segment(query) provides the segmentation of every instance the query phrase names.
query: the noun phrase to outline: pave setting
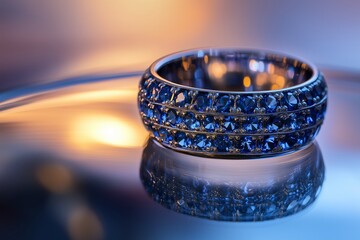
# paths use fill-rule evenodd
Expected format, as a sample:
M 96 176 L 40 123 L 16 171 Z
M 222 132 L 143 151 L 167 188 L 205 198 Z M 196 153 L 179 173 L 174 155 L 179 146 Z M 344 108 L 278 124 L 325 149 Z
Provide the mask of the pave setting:
M 138 96 L 138 101 L 141 117 L 145 126 L 159 142 L 168 147 L 191 153 L 214 155 L 242 154 L 247 155 L 266 155 L 292 151 L 309 144 L 316 136 L 324 120 L 327 106 L 327 88 L 324 77 L 318 72 L 313 81 L 274 91 L 220 91 L 184 86 L 160 79 L 147 70 L 140 82 L 140 88 Z

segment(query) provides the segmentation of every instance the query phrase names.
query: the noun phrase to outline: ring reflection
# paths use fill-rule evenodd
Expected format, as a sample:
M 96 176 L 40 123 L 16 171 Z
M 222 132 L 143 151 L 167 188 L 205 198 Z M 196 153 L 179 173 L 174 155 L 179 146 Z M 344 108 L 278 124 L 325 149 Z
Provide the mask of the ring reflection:
M 320 148 L 317 143 L 313 143 L 306 148 L 290 154 L 263 159 L 236 160 L 205 158 L 179 153 L 163 147 L 150 137 L 143 152 L 142 161 L 140 169 L 140 177 L 145 189 L 152 199 L 167 208 L 180 213 L 211 219 L 227 221 L 260 221 L 278 218 L 294 214 L 306 208 L 314 202 L 319 194 L 324 180 L 325 168 Z

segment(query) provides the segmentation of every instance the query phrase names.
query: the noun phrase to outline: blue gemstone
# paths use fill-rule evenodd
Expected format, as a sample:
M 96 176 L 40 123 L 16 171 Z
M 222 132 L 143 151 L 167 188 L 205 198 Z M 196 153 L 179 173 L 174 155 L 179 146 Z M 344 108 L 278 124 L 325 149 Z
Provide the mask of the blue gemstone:
M 187 135 L 183 132 L 177 132 L 175 136 L 175 139 L 178 145 L 183 148 L 186 148 L 191 145 L 191 139 L 185 136 Z
M 271 116 L 267 124 L 267 128 L 269 132 L 277 132 L 278 130 L 279 129 L 283 127 L 283 122 L 280 117 L 272 116 Z
M 297 142 L 299 145 L 305 145 L 307 141 L 307 137 L 306 134 L 303 134 L 299 136 Z
M 292 113 L 286 120 L 285 122 L 286 126 L 287 127 L 293 130 L 299 129 L 301 127 L 298 124 L 296 116 L 296 114 Z
M 149 99 L 152 97 L 156 97 L 158 92 L 157 85 L 157 83 L 156 82 L 152 82 L 148 84 L 146 91 L 146 98 Z
M 263 152 L 268 152 L 273 150 L 276 145 L 276 144 L 274 136 L 269 136 L 265 138 L 263 143 L 262 148 L 261 146 Z
M 223 95 L 218 98 L 216 103 L 215 105 L 217 112 L 229 112 L 231 107 L 233 106 L 233 102 L 228 95 Z
M 237 106 L 239 106 L 243 112 L 248 113 L 253 113 L 253 112 L 256 107 L 256 103 L 255 99 L 251 96 L 241 96 L 237 101 Z
M 160 128 L 159 131 L 159 136 L 163 142 L 168 143 L 173 140 L 173 136 L 164 128 Z
M 297 143 L 298 139 L 296 135 L 292 134 L 287 134 L 289 135 L 286 135 L 284 139 L 280 141 L 280 146 L 281 146 L 283 150 L 287 150 L 291 148 Z
M 316 111 L 316 121 L 322 120 L 324 118 L 326 111 L 326 107 L 327 107 L 326 103 L 324 103 L 319 110 Z
M 320 84 L 316 84 L 314 87 L 314 91 L 316 94 L 316 96 L 322 97 L 323 95 L 323 91 L 324 93 L 322 86 Z
M 200 122 L 196 119 L 194 114 L 192 113 L 187 113 L 184 118 L 184 122 L 188 129 L 198 129 L 200 126 Z
M 207 139 L 205 135 L 200 134 L 196 136 L 194 141 L 197 147 L 199 147 L 201 149 L 206 149 L 204 148 L 209 147 L 211 146 L 211 142 Z
M 296 97 L 293 93 L 289 92 L 288 91 L 285 95 L 285 102 L 286 102 L 289 109 L 292 110 L 297 108 L 298 101 Z
M 155 118 L 157 122 L 160 122 L 161 118 L 161 113 L 158 107 L 155 107 L 153 111 L 153 118 Z
M 252 133 L 257 132 L 257 130 L 262 128 L 261 120 L 260 122 L 257 117 L 248 117 L 243 123 L 243 127 L 247 132 Z
M 153 116 L 153 110 L 148 107 L 147 105 L 143 105 L 142 108 L 143 113 L 146 115 L 146 118 L 152 118 Z
M 234 118 L 229 116 L 227 116 L 226 118 L 225 116 L 223 123 L 223 127 L 228 131 L 233 131 L 239 127 L 237 123 L 236 123 Z
M 327 88 L 325 81 L 321 81 L 319 84 L 321 91 L 321 95 L 323 98 L 326 94 Z
M 159 93 L 158 100 L 161 102 L 166 102 L 166 101 L 171 99 L 172 94 L 170 90 L 171 88 L 168 86 L 163 86 L 160 91 Z
M 218 135 L 215 140 L 214 143 L 215 147 L 217 147 L 217 150 L 220 152 L 228 152 L 229 150 L 230 145 L 231 147 L 231 142 L 227 136 L 222 135 Z
M 305 87 L 301 89 L 301 93 L 300 93 L 299 97 L 301 101 L 305 101 L 309 107 L 311 105 L 314 103 L 313 98 L 313 97 L 310 90 L 307 88 Z
M 212 132 L 219 127 L 218 122 L 217 124 L 212 116 L 207 116 L 204 120 L 203 125 L 206 130 L 206 131 L 211 132 Z
M 195 104 L 195 109 L 199 111 L 205 111 L 207 107 L 211 107 L 212 103 L 212 99 L 207 97 L 207 95 L 205 94 L 199 94 L 196 99 Z
M 175 105 L 180 107 L 184 107 L 186 103 L 187 104 L 189 104 L 190 103 L 188 93 L 185 89 L 184 91 L 178 92 L 175 99 Z
M 274 112 L 276 110 L 277 104 L 277 100 L 274 96 L 270 95 L 266 96 L 263 96 L 263 97 L 260 102 L 260 106 L 266 109 L 268 113 L 269 112 Z
M 316 116 L 312 115 L 308 115 L 306 118 L 306 121 L 308 125 L 314 125 L 316 122 Z
M 296 117 L 296 124 L 298 129 L 300 129 L 303 124 L 305 124 L 306 120 L 304 115 L 302 114 L 298 114 Z
M 310 140 L 312 139 L 313 135 L 313 133 L 311 129 L 307 129 L 306 131 L 305 129 L 305 137 Z
M 179 122 L 179 118 L 178 120 L 176 113 L 172 110 L 169 110 L 166 114 L 165 122 L 171 123 L 169 124 L 173 126 L 175 125 Z
M 240 145 L 239 148 L 242 153 L 246 153 L 251 152 L 254 150 L 254 143 L 251 136 L 244 136 L 246 137 L 242 137 L 240 141 Z

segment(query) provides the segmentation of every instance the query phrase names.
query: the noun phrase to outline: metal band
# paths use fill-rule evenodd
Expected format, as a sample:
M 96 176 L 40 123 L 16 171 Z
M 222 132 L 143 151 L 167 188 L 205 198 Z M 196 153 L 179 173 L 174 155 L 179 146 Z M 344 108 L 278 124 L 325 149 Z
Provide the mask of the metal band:
M 159 142 L 168 147 L 189 153 L 212 156 L 223 155 L 260 155 L 265 156 L 293 151 L 309 144 L 316 136 L 324 119 L 327 103 L 327 88 L 324 77 L 312 65 L 290 57 L 272 53 L 226 49 L 209 49 L 182 52 L 165 57 L 153 63 L 143 76 L 141 80 L 138 98 L 140 113 L 145 126 Z

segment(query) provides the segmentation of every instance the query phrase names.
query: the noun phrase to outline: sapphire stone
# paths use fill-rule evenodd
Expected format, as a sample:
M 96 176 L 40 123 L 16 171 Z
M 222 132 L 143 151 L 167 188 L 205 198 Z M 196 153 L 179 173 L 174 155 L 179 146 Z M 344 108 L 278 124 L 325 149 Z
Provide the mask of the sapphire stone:
M 207 116 L 204 120 L 203 124 L 205 129 L 207 130 L 205 131 L 212 132 L 219 127 L 218 124 L 218 122 L 217 124 L 212 116 Z
M 148 107 L 147 105 L 143 105 L 142 108 L 143 113 L 146 115 L 146 118 L 152 118 L 153 116 L 153 110 Z
M 217 101 L 215 106 L 217 111 L 220 112 L 229 112 L 230 110 L 230 108 L 233 104 L 233 102 L 228 95 L 221 95 L 223 96 L 219 97 Z
M 160 102 L 165 102 L 171 98 L 172 94 L 170 90 L 170 87 L 168 86 L 163 86 L 160 91 L 159 94 L 158 98 Z
M 196 129 L 200 127 L 200 122 L 196 119 L 194 114 L 192 113 L 187 113 L 184 118 L 184 122 L 188 129 Z
M 169 110 L 166 114 L 166 122 L 171 123 L 169 124 L 173 126 L 177 123 L 178 123 L 177 115 L 176 114 L 173 110 Z
M 237 106 L 240 106 L 241 110 L 246 113 L 253 113 L 254 110 L 256 106 L 256 102 L 254 98 L 251 96 L 243 96 L 237 100 Z
M 157 86 L 156 82 L 152 82 L 148 84 L 146 91 L 146 98 L 149 99 L 152 97 L 156 97 L 158 92 Z
M 295 130 L 299 128 L 298 123 L 296 118 L 296 114 L 292 113 L 286 120 L 286 127 L 291 128 L 289 129 Z
M 186 138 L 186 134 L 183 132 L 177 132 L 175 136 L 175 139 L 178 145 L 183 148 L 186 148 L 191 145 L 191 141 L 187 136 Z
M 299 97 L 301 101 L 305 101 L 309 107 L 311 105 L 314 103 L 312 94 L 311 93 L 309 89 L 305 87 L 301 89 L 301 93 L 300 93 Z
M 227 116 L 226 118 L 225 116 L 223 123 L 223 127 L 228 131 L 233 131 L 238 128 L 238 125 L 236 123 L 234 118 L 229 116 Z
M 221 152 L 228 152 L 229 150 L 230 145 L 231 147 L 231 143 L 228 137 L 223 135 L 218 135 L 215 140 L 214 143 L 217 148 L 218 151 Z
M 207 95 L 205 94 L 199 94 L 196 99 L 195 105 L 195 109 L 199 111 L 205 111 L 208 106 L 209 108 L 212 104 L 212 99 L 207 97 Z
M 273 150 L 276 145 L 274 136 L 269 136 L 265 138 L 262 146 L 262 151 L 264 152 L 268 152 Z
M 157 108 L 159 107 L 155 107 L 153 111 L 153 117 L 157 120 L 155 121 L 160 122 L 161 118 L 161 113 L 159 109 Z
M 308 115 L 306 118 L 306 121 L 308 125 L 314 125 L 316 121 L 316 114 L 315 116 L 311 114 L 312 115 Z
M 173 140 L 173 136 L 164 128 L 160 128 L 159 131 L 159 136 L 163 142 L 164 141 L 166 143 L 168 143 Z
M 278 130 L 279 129 L 283 127 L 283 122 L 280 117 L 273 116 L 271 117 L 270 118 L 268 122 L 267 127 L 267 128 L 269 132 L 277 132 Z
M 267 112 L 274 112 L 276 110 L 277 104 L 277 100 L 274 96 L 270 95 L 266 96 L 265 95 L 263 99 L 262 99 L 260 103 L 261 107 L 263 107 L 269 111 Z
M 298 103 L 298 101 L 294 94 L 290 92 L 287 92 L 285 95 L 285 100 L 289 109 L 291 110 L 296 108 Z
M 209 147 L 211 146 L 211 142 L 207 139 L 205 135 L 200 134 L 195 137 L 194 141 L 197 147 L 199 147 L 201 149 L 206 149 L 204 148 Z
M 314 92 L 316 93 L 316 96 L 322 97 L 323 95 L 324 90 L 323 92 L 322 90 L 322 86 L 321 88 L 320 84 L 316 84 L 314 88 Z
M 293 147 L 297 142 L 297 137 L 293 134 L 290 134 L 286 135 L 284 139 L 280 142 L 280 146 L 281 146 L 283 150 L 287 150 Z
M 252 137 L 250 136 L 244 136 L 246 137 L 242 137 L 240 141 L 240 147 L 239 147 L 241 152 L 245 153 L 252 152 L 254 149 L 254 142 L 252 141 Z
M 307 142 L 307 138 L 306 134 L 302 133 L 299 137 L 298 135 L 298 139 L 297 142 L 299 145 L 303 145 Z
M 296 118 L 296 124 L 297 128 L 301 128 L 302 125 L 305 124 L 306 120 L 304 115 L 302 114 L 298 114 Z
M 247 132 L 252 133 L 257 132 L 258 129 L 261 129 L 262 125 L 260 121 L 259 121 L 257 117 L 248 117 L 246 121 L 244 122 L 243 123 L 243 127 Z

